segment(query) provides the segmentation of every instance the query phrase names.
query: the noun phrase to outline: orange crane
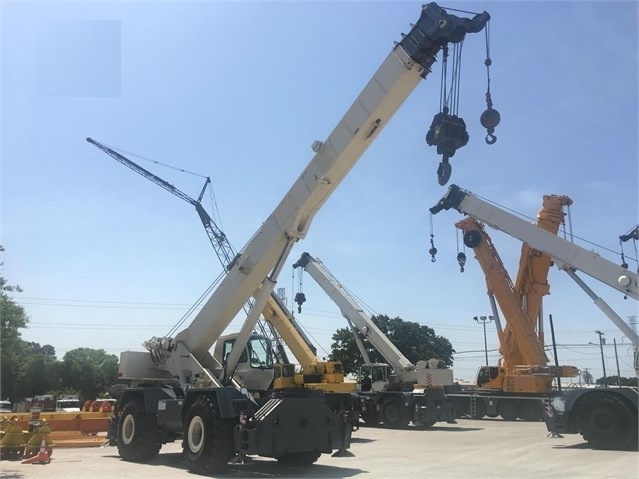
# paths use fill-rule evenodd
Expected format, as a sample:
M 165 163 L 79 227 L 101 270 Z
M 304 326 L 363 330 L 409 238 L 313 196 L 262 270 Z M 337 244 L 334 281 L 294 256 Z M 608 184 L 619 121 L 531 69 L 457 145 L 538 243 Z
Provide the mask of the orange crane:
M 552 262 L 551 258 L 546 254 L 529 246 L 528 243 L 523 243 L 521 252 L 518 272 L 514 286 L 514 292 L 532 324 L 537 324 L 537 334 L 541 343 L 544 343 L 542 300 L 543 296 L 549 294 L 550 289 L 547 278 Z M 562 195 L 544 195 L 542 206 L 537 216 L 537 225 L 550 233 L 555 234 L 559 233 L 560 225 L 564 223 L 564 215 L 563 208 L 572 205 L 572 201 L 569 197 Z
M 639 300 L 639 276 L 629 269 L 626 263 L 619 265 L 531 223 L 455 185 L 451 185 L 445 195 L 429 210 L 432 215 L 444 210 L 454 209 L 477 220 L 482 228 L 484 224 L 499 230 L 550 256 L 555 266 L 570 277 L 635 346 L 639 345 L 639 338 L 636 333 L 618 314 L 581 279 L 579 273 L 583 273 L 623 294 L 624 298 Z M 637 417 L 638 391 L 636 387 L 608 387 L 602 388 L 572 388 L 562 391 L 553 391 L 543 395 L 553 408 L 553 420 L 546 423 L 550 431 L 566 434 L 580 434 L 593 448 L 628 450 L 637 450 Z M 479 230 L 466 230 L 464 236 L 465 245 L 476 249 L 484 238 Z M 491 394 L 483 391 L 484 397 Z
M 464 239 L 466 245 L 473 248 L 475 255 L 484 273 L 497 327 L 502 358 L 498 366 L 483 366 L 479 368 L 476 383 L 481 392 L 489 392 L 488 396 L 479 394 L 475 399 L 475 417 L 478 409 L 491 416 L 501 415 L 505 420 L 513 420 L 519 417 L 531 420 L 539 420 L 543 418 L 540 396 L 552 390 L 553 382 L 556 377 L 573 377 L 579 375 L 579 370 L 572 366 L 549 366 L 544 347 L 542 308 L 542 297 L 550 292 L 547 277 L 552 261 L 548 255 L 523 243 L 517 279 L 514 284 L 482 223 L 470 216 L 456 223 L 456 227 L 465 232 Z M 547 195 L 537 216 L 538 226 L 556 235 L 564 218 L 563 207 L 573 203 L 567 196 Z M 499 320 L 495 298 L 506 320 L 503 329 Z

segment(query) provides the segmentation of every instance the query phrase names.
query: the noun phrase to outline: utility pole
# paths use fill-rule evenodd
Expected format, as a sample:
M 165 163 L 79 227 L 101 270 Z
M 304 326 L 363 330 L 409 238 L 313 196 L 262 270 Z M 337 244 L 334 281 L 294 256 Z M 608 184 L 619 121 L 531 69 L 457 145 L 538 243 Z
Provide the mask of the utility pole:
M 605 362 L 603 348 L 603 344 L 605 343 L 605 339 L 603 337 L 604 333 L 598 330 L 594 332 L 599 335 L 599 340 L 601 355 L 603 372 L 604 386 L 605 387 L 607 387 L 607 380 L 606 375 Z
M 620 370 L 618 356 L 616 340 L 616 338 L 613 338 L 614 347 L 616 364 L 617 370 L 617 377 L 618 377 L 617 381 L 617 385 L 621 388 L 621 383 Z
M 483 326 L 484 339 L 485 351 L 485 356 L 486 366 L 488 366 L 487 340 L 486 333 L 486 323 L 490 323 L 491 322 L 495 319 L 494 316 L 475 316 L 473 319 L 479 324 L 480 322 Z

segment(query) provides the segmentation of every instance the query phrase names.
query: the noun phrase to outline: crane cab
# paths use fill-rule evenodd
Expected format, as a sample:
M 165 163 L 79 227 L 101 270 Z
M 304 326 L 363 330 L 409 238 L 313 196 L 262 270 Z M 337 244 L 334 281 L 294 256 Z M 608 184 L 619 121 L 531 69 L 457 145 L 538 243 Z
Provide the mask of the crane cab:
M 273 364 L 273 354 L 270 341 L 264 335 L 252 334 L 239 360 L 237 367 L 233 376 L 236 380 L 250 391 L 266 391 L 269 387 L 273 380 L 274 375 Z M 214 347 L 214 356 L 223 367 L 226 363 L 226 361 L 231 352 L 237 338 L 238 334 L 231 334 L 219 338 Z
M 391 368 L 388 364 L 382 363 L 369 363 L 361 365 L 358 375 L 357 381 L 359 390 L 363 392 L 371 391 L 375 392 L 379 392 L 387 390 L 393 373 Z

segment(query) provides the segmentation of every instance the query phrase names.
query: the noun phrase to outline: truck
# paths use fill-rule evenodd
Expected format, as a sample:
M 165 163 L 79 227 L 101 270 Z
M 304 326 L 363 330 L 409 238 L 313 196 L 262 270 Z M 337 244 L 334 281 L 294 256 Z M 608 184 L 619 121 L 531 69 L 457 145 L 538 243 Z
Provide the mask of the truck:
M 517 280 L 513 283 L 491 239 L 480 222 L 475 218 L 468 216 L 454 225 L 464 232 L 465 244 L 471 248 L 484 273 L 500 346 L 501 359 L 497 366 L 480 366 L 473 387 L 464 387 L 462 391 L 449 396 L 450 400 L 457 401 L 456 411 L 476 418 L 501 416 L 505 420 L 517 420 L 541 421 L 545 418 L 541 400 L 554 390 L 553 384 L 556 379 L 563 377 L 575 377 L 581 372 L 574 366 L 549 365 L 545 351 L 542 306 L 542 297 L 551 291 L 547 279 L 551 263 L 550 257 L 524 243 L 522 247 Z M 537 217 L 537 226 L 556 235 L 564 216 L 562 206 L 573 204 L 569 197 L 558 195 L 546 195 Z M 505 323 L 502 329 L 497 303 L 503 314 Z
M 67 395 L 59 395 L 56 401 L 56 411 L 63 412 L 77 412 L 81 411 L 82 405 L 80 402 L 80 399 L 78 395 Z
M 428 75 L 439 51 L 451 43 L 460 43 L 467 34 L 482 31 L 490 17 L 487 11 L 468 19 L 450 14 L 433 2 L 422 7 L 420 18 L 394 47 L 327 139 L 313 143 L 314 156 L 281 201 L 230 265 L 225 275 L 189 325 L 175 336 L 153 337 L 143 343 L 148 352 L 127 351 L 120 354 L 120 380 L 136 381 L 137 385 L 123 390 L 116 412 L 118 453 L 126 461 L 145 462 L 155 457 L 164 443 L 182 439 L 183 456 L 188 470 L 195 473 L 208 474 L 223 470 L 230 461 L 243 462 L 255 455 L 277 459 L 281 464 L 311 465 L 324 453 L 346 450 L 350 443 L 350 430 L 347 423 L 328 407 L 321 392 L 303 389 L 283 390 L 257 398 L 233 379 L 236 366 L 252 336 L 255 325 L 273 291 L 279 274 L 294 245 L 306 236 L 314 216 L 422 79 Z M 209 351 L 252 295 L 255 300 L 230 351 L 221 365 Z M 266 352 L 256 350 L 264 345 L 258 341 L 251 344 L 258 356 Z
M 362 399 L 360 415 L 365 423 L 372 424 L 383 423 L 386 427 L 399 428 L 407 426 L 409 422 L 422 426 L 429 427 L 440 421 L 453 422 L 454 414 L 446 400 L 445 387 L 453 385 L 453 372 L 435 358 L 419 361 L 415 364 L 411 363 L 382 331 L 377 326 L 347 290 L 330 272 L 320 260 L 305 252 L 292 267 L 301 268 L 308 273 L 337 305 L 350 326 L 354 326 L 379 352 L 388 363 L 371 363 L 365 348 L 357 341 L 361 353 L 365 361 L 358 373 L 359 394 Z
M 454 209 L 527 244 L 533 248 L 548 255 L 556 267 L 568 275 L 633 344 L 636 349 L 639 345 L 639 338 L 630 326 L 600 297 L 582 280 L 578 273 L 583 273 L 623 294 L 625 298 L 639 299 L 639 274 L 629 270 L 627 264 L 618 265 L 590 251 L 522 219 L 503 208 L 489 202 L 456 185 L 451 185 L 446 193 L 430 210 L 430 214 L 437 214 L 443 210 Z M 603 449 L 636 450 L 638 437 L 638 417 L 639 387 L 613 387 L 609 386 L 600 388 L 574 388 L 549 394 L 544 401 L 552 406 L 555 412 L 552 417 L 545 416 L 547 427 L 556 433 L 579 434 L 594 448 Z M 464 243 L 472 247 L 483 238 L 475 229 L 464 232 Z
M 36 409 L 42 412 L 79 412 L 81 409 L 80 399 L 78 395 L 66 394 L 57 396 L 50 394 L 43 394 L 41 395 L 36 395 L 32 398 L 28 398 L 24 401 L 18 402 L 14 405 L 15 412 L 29 412 L 33 409 Z
M 11 401 L 7 398 L 6 400 L 0 400 L 0 413 L 4 414 L 5 413 L 11 413 L 13 410 L 13 405 Z

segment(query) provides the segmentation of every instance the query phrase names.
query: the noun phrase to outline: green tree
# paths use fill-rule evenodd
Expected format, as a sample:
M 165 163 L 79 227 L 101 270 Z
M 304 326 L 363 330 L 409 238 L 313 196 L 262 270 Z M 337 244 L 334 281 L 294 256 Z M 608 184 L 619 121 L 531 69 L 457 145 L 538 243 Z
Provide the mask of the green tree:
M 19 379 L 23 373 L 24 365 L 22 361 L 25 353 L 25 345 L 21 338 L 20 329 L 27 326 L 29 319 L 23 307 L 15 302 L 9 294 L 15 292 L 23 292 L 19 285 L 10 285 L 4 277 L 0 274 L 0 397 L 14 400 L 18 397 L 17 394 Z M 0 252 L 5 250 L 0 244 Z
M 452 357 L 455 351 L 448 339 L 437 335 L 433 329 L 415 322 L 405 321 L 398 317 L 391 318 L 386 315 L 379 315 L 370 317 L 377 326 L 411 363 L 432 358 L 442 360 L 446 366 L 452 366 L 453 362 Z M 352 333 L 348 328 L 339 328 L 333 336 L 332 352 L 329 356 L 330 360 L 342 362 L 345 373 L 355 373 L 363 363 L 363 359 L 358 349 Z M 386 362 L 364 336 L 358 333 L 369 355 L 370 360 L 374 362 Z
M 49 345 L 41 346 L 37 343 L 31 342 L 23 342 L 24 346 L 24 352 L 22 361 L 23 367 L 17 390 L 19 397 L 24 398 L 47 393 L 51 390 L 59 388 L 61 384 L 61 380 L 58 374 L 58 363 L 53 346 Z
M 620 381 L 620 386 L 632 386 L 636 387 L 638 380 L 636 377 L 631 378 L 625 377 L 617 378 L 619 377 L 615 375 L 611 376 L 602 377 L 596 380 L 596 384 L 599 385 L 618 386 Z
M 109 386 L 115 383 L 117 379 L 118 363 L 118 357 L 112 354 L 108 354 L 102 349 L 79 348 L 66 352 L 60 365 L 60 375 L 63 387 L 79 391 L 83 399 L 94 399 L 98 397 L 101 392 L 108 390 Z

